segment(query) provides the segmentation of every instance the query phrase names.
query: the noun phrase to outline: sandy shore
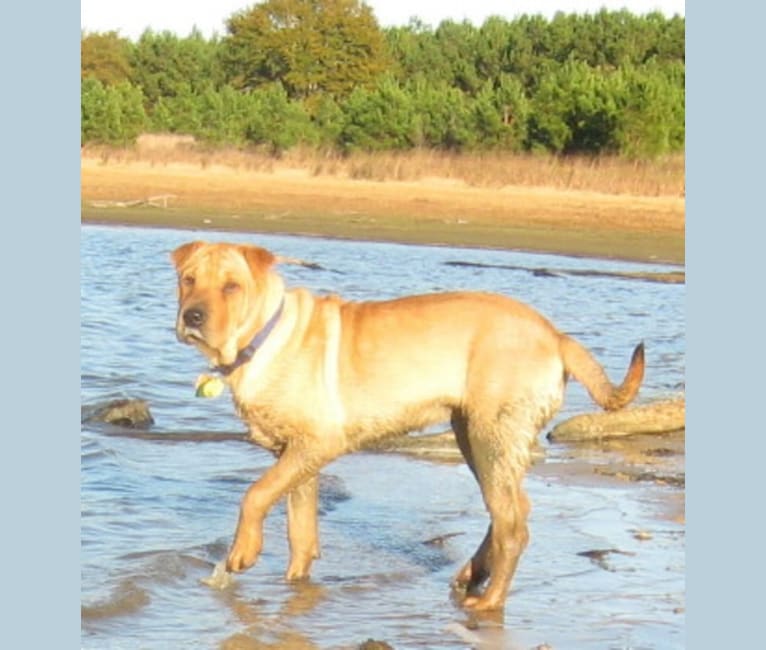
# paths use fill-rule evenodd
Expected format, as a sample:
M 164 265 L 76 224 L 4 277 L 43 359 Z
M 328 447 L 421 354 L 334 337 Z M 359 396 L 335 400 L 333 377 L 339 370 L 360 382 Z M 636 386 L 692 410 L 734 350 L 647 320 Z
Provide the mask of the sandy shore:
M 356 180 L 337 176 L 317 176 L 304 169 L 278 168 L 271 172 L 244 171 L 221 166 L 202 166 L 182 163 L 104 162 L 97 158 L 82 157 L 81 170 L 82 222 L 311 235 L 370 240 L 487 247 L 639 261 L 684 264 L 685 200 L 681 197 L 644 197 L 546 188 L 510 186 L 499 188 L 473 187 L 459 181 L 433 178 L 413 182 Z

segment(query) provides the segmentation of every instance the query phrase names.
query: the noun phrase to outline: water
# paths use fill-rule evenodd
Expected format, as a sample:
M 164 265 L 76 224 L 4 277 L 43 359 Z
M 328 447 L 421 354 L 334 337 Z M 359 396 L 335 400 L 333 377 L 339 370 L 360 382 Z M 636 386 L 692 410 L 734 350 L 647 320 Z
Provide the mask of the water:
M 81 551 L 82 648 L 352 648 L 372 637 L 398 648 L 529 648 L 546 642 L 556 648 L 684 648 L 684 528 L 662 516 L 665 502 L 676 495 L 671 487 L 570 480 L 558 475 L 555 463 L 567 462 L 558 447 L 549 447 L 547 472 L 532 471 L 526 483 L 532 502 L 531 543 L 521 561 L 503 617 L 474 619 L 454 606 L 449 597 L 449 580 L 483 537 L 487 521 L 476 484 L 465 467 L 387 455 L 359 454 L 342 458 L 322 472 L 320 525 L 323 557 L 314 564 L 311 582 L 295 586 L 281 580 L 287 561 L 284 508 L 279 504 L 266 521 L 264 553 L 255 567 L 236 578 L 235 587 L 222 593 L 199 583 L 225 555 L 235 527 L 241 494 L 272 460 L 264 451 L 235 440 L 209 442 L 146 440 L 118 436 L 84 425 L 81 434 Z M 325 272 L 292 266 L 281 269 L 288 283 L 356 299 L 376 299 L 437 290 L 476 289 L 506 293 L 531 304 L 592 349 L 615 381 L 621 378 L 636 342 L 646 342 L 648 371 L 639 401 L 648 401 L 684 390 L 684 286 L 596 277 L 538 277 L 524 271 L 448 266 L 447 261 L 565 269 L 628 270 L 669 270 L 665 267 L 496 251 L 336 241 L 314 238 L 84 226 L 81 238 L 81 394 L 83 405 L 124 396 L 149 400 L 157 432 L 244 432 L 228 399 L 195 399 L 193 381 L 206 364 L 196 351 L 175 341 L 175 275 L 167 254 L 178 245 L 195 238 L 258 243 L 274 251 L 321 264 Z M 583 388 L 571 382 L 559 419 L 594 408 Z M 577 553 L 593 549 L 618 549 L 602 567 Z M 639 542 L 632 534 L 638 529 L 650 532 L 653 539 Z M 453 534 L 441 545 L 423 544 L 431 538 Z

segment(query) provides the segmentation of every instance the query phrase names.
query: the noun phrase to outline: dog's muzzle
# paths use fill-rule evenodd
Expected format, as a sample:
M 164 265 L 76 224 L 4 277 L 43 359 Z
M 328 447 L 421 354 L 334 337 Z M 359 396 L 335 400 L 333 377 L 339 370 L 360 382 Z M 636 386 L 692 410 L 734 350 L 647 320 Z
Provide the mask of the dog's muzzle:
M 199 329 L 205 322 L 207 318 L 206 312 L 201 307 L 192 307 L 185 310 L 182 315 L 183 323 L 188 327 L 194 329 Z
M 182 311 L 176 329 L 177 338 L 180 342 L 191 343 L 195 341 L 203 341 L 204 337 L 201 329 L 207 319 L 207 313 L 201 306 L 192 306 Z

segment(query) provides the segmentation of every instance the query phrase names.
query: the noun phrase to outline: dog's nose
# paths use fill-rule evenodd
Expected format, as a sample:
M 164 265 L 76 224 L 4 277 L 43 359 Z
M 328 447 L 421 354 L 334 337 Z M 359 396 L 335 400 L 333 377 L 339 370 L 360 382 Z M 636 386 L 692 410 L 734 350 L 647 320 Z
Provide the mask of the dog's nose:
M 183 314 L 183 320 L 186 326 L 198 328 L 203 324 L 206 318 L 205 312 L 200 307 L 193 307 L 186 310 Z

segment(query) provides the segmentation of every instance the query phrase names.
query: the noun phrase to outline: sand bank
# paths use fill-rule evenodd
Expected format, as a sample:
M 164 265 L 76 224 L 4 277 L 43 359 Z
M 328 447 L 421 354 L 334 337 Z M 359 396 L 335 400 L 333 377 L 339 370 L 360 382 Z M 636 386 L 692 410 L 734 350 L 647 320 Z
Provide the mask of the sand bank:
M 278 168 L 267 172 L 180 163 L 153 164 L 139 161 L 106 162 L 94 157 L 81 158 L 82 222 L 310 235 L 410 243 L 476 246 L 650 262 L 684 263 L 685 202 L 683 197 L 621 195 L 540 187 L 507 186 L 500 188 L 476 187 L 454 180 L 427 178 L 417 181 L 382 181 L 358 180 L 340 176 L 315 175 L 306 169 Z

